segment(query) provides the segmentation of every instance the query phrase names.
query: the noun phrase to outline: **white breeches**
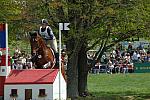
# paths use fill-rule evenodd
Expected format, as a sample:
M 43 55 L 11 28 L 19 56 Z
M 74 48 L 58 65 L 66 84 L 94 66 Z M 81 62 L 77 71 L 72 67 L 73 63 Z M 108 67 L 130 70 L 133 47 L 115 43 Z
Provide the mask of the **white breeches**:
M 54 40 L 46 40 L 46 44 L 49 45 L 50 43 L 50 46 L 54 51 L 56 54 L 58 52 L 57 47 L 57 43 L 56 39 L 52 39 Z
M 57 47 L 57 43 L 56 39 L 52 39 L 54 40 L 50 40 L 50 45 L 53 49 L 56 54 L 58 52 Z

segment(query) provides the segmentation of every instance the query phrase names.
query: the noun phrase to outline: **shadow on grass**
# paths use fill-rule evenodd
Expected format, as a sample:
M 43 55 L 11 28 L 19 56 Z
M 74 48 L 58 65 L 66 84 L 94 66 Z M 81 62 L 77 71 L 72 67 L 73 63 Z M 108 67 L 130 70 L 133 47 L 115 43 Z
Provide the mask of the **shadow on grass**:
M 100 96 L 98 97 L 80 97 L 76 100 L 150 100 L 150 97 L 144 96 L 106 96 L 108 97 L 104 96 Z
M 131 93 L 125 94 L 127 93 L 117 94 L 103 93 L 102 92 L 99 96 L 97 93 L 92 93 L 92 96 L 83 97 L 79 97 L 78 100 L 150 100 L 150 94 L 136 94 L 129 92 Z

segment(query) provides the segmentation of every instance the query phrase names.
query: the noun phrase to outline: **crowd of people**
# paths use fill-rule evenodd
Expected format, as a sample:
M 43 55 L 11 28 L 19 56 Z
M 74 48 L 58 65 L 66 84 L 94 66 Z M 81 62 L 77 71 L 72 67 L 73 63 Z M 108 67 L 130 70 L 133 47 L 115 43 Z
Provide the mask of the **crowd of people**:
M 129 42 L 128 47 L 127 49 L 121 50 L 120 47 L 114 48 L 109 52 L 103 54 L 103 55 L 100 61 L 97 61 L 97 62 L 93 68 L 90 70 L 94 73 L 98 73 L 102 71 L 108 73 L 112 74 L 113 73 L 123 73 L 134 72 L 134 63 L 137 63 L 150 61 L 150 49 L 147 50 L 146 51 L 142 45 L 138 46 L 140 47 L 135 48 L 134 49 L 131 42 Z
M 25 53 L 25 51 L 21 51 L 17 46 L 14 51 L 13 55 L 10 55 L 10 53 L 8 57 L 9 59 L 9 64 L 11 65 L 11 69 L 29 69 L 33 68 L 31 60 L 31 56 L 30 55 Z M 5 57 L 6 53 L 6 50 L 5 49 L 1 49 L 0 47 L 0 65 L 3 64 L 4 64 Z
M 11 58 L 11 69 L 33 69 L 34 68 L 31 61 L 31 55 L 30 54 L 26 54 L 23 50 L 22 52 L 19 48 L 16 48 L 14 52 L 14 54 Z

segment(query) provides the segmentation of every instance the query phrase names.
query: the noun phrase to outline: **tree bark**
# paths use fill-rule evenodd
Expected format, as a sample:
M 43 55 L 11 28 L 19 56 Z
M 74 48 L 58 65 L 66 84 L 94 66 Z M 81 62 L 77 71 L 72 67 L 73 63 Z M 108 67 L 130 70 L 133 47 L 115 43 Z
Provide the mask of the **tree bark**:
M 87 45 L 85 42 L 82 46 L 80 52 L 79 50 L 79 54 L 78 58 L 79 56 L 78 61 L 78 87 L 79 95 L 82 96 L 87 96 L 84 94 L 88 91 L 87 88 L 87 79 L 88 73 L 87 58 L 87 53 L 86 55 L 87 50 L 86 49 Z
M 67 74 L 67 94 L 69 98 L 73 99 L 77 97 L 78 97 L 78 69 L 77 65 L 78 57 L 78 53 L 76 52 L 74 52 L 68 59 Z
M 76 40 L 76 42 L 74 38 L 73 38 L 69 40 L 67 44 L 67 49 L 68 49 L 67 51 L 69 52 L 68 57 L 67 73 L 67 94 L 68 98 L 71 98 L 72 100 L 76 99 L 79 95 L 77 94 L 79 94 L 78 91 L 78 52 L 80 51 L 81 47 L 82 44 L 81 44 L 80 40 Z

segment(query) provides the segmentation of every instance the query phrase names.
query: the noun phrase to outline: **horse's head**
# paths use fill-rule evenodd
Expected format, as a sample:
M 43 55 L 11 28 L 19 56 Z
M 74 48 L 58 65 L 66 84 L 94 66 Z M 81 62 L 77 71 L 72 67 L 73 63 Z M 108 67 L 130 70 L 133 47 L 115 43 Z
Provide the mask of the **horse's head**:
M 31 48 L 31 52 L 32 56 L 37 55 L 37 52 L 41 46 L 41 41 L 40 43 L 41 37 L 38 33 L 39 32 L 34 31 L 29 33 L 30 35 L 30 40 Z

